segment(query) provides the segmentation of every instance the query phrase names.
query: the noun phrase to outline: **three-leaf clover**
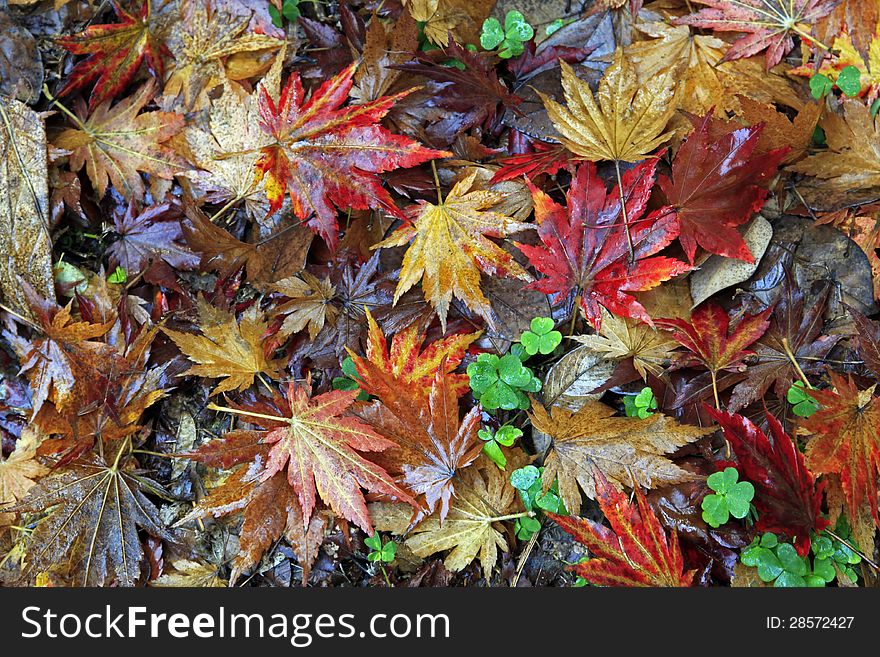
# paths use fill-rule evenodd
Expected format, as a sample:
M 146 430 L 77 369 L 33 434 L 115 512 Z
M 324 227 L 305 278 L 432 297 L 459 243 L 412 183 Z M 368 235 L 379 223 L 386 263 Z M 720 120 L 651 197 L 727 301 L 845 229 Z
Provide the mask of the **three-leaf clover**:
M 486 410 L 492 410 L 500 408 L 507 410 L 529 408 L 529 401 L 526 392 L 538 392 L 541 388 L 541 382 L 528 367 L 524 367 L 521 360 L 511 353 L 500 357 L 493 354 L 484 353 L 479 355 L 477 361 L 470 364 L 467 369 L 470 385 L 474 396 Z
M 657 401 L 654 395 L 653 390 L 649 387 L 644 387 L 637 395 L 633 396 L 629 395 L 624 397 L 624 408 L 625 412 L 628 417 L 637 417 L 644 419 L 651 416 L 657 408 Z
M 809 417 L 818 410 L 819 406 L 818 402 L 812 397 L 806 389 L 802 381 L 796 381 L 789 389 L 786 397 L 788 402 L 793 405 L 792 411 L 799 417 L 805 418 Z
M 562 340 L 562 334 L 558 331 L 554 329 L 554 323 L 552 319 L 547 317 L 534 317 L 530 323 L 530 330 L 522 333 L 520 341 L 528 355 L 534 355 L 538 353 L 544 355 L 552 353 Z
M 714 473 L 707 478 L 707 484 L 715 493 L 704 496 L 701 504 L 703 520 L 713 528 L 719 527 L 727 522 L 731 516 L 738 518 L 744 518 L 749 513 L 750 505 L 755 493 L 754 486 L 748 481 L 738 481 L 739 473 L 734 467 L 727 467 L 724 471 Z
M 477 436 L 484 441 L 483 452 L 502 470 L 506 468 L 507 460 L 500 446 L 511 447 L 517 438 L 522 437 L 522 432 L 519 428 L 508 425 L 504 425 L 493 434 L 490 429 L 480 429 Z
M 367 556 L 368 560 L 374 562 L 389 563 L 393 561 L 396 555 L 397 545 L 394 541 L 390 540 L 383 543 L 378 531 L 371 536 L 365 539 L 364 544 L 371 549 Z
M 810 78 L 809 83 L 811 94 L 817 100 L 822 98 L 829 94 L 833 90 L 834 82 L 829 77 L 821 73 L 817 73 Z
M 780 542 L 773 533 L 765 533 L 760 538 L 755 538 L 750 546 L 743 550 L 741 557 L 742 564 L 752 567 L 756 567 L 759 578 L 766 583 L 773 582 L 775 587 L 824 587 L 826 582 L 824 567 L 820 567 L 820 574 L 811 569 L 807 559 L 800 556 L 794 546 L 789 543 Z
M 542 476 L 543 468 L 538 468 L 532 465 L 528 465 L 511 472 L 511 485 L 518 490 L 526 510 L 530 512 L 536 509 L 560 515 L 568 515 L 568 511 L 565 506 L 558 491 L 558 482 L 554 481 L 553 485 L 545 492 L 543 491 Z M 515 528 L 517 537 L 523 540 L 527 540 L 540 529 L 540 521 L 530 517 L 522 517 L 517 520 Z
M 524 43 L 530 40 L 534 35 L 534 30 L 520 11 L 512 10 L 507 13 L 505 19 L 503 27 L 497 18 L 491 17 L 484 21 L 480 38 L 480 44 L 486 50 L 492 50 L 499 47 L 498 56 L 505 59 L 520 55 L 524 50 Z

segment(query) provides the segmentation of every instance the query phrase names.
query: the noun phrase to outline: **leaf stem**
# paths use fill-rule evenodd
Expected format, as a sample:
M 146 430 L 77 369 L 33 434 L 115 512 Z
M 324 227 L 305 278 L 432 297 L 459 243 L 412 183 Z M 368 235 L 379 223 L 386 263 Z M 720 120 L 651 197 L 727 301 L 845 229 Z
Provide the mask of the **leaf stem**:
M 617 178 L 619 195 L 621 204 L 621 210 L 628 246 L 630 262 L 634 262 L 634 247 L 629 227 L 629 222 L 626 207 L 626 200 L 624 194 L 622 183 L 622 179 L 619 160 L 615 160 L 615 166 Z
M 218 405 L 211 402 L 207 405 L 207 409 L 211 410 L 252 417 L 268 420 L 276 422 L 286 423 L 290 423 L 290 418 L 259 413 Z
M 813 389 L 813 387 L 807 378 L 805 374 L 799 365 L 790 347 L 787 337 L 783 337 L 781 341 L 785 354 L 791 362 L 801 380 L 808 389 Z
M 438 201 L 438 205 L 443 205 L 443 198 L 438 173 L 435 162 L 432 159 L 431 164 L 434 180 L 437 192 Z
M 831 530 L 826 528 L 824 532 L 845 546 L 858 555 L 876 571 L 880 571 L 880 566 L 855 546 Z

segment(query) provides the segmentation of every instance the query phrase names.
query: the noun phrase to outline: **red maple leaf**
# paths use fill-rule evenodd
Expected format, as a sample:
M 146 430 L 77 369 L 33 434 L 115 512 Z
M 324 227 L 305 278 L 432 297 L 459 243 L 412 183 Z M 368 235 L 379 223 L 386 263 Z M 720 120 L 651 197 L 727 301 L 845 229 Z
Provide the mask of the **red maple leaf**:
M 151 0 L 144 0 L 138 14 L 130 13 L 113 1 L 112 6 L 120 22 L 115 24 L 92 25 L 80 33 L 57 39 L 58 44 L 73 54 L 90 56 L 73 67 L 68 77 L 68 81 L 58 95 L 66 95 L 82 88 L 97 78 L 96 83 L 89 100 L 89 109 L 94 110 L 101 102 L 114 98 L 134 77 L 142 63 L 146 63 L 151 74 L 161 81 L 163 70 L 161 55 L 165 48 L 151 31 Z
M 597 489 L 597 501 L 611 528 L 584 518 L 547 514 L 561 527 L 589 550 L 590 558 L 572 567 L 573 571 L 591 583 L 598 586 L 661 587 L 687 587 L 693 584 L 694 571 L 684 571 L 684 563 L 678 539 L 674 533 L 667 535 L 641 490 L 634 490 L 636 504 L 631 503 L 625 493 L 615 489 L 599 472 L 596 479 Z
M 679 233 L 674 212 L 668 207 L 663 207 L 643 217 L 653 184 L 657 160 L 652 159 L 637 165 L 623 176 L 622 183 L 632 247 L 632 257 L 622 216 L 619 189 L 608 193 L 592 162 L 586 162 L 577 169 L 567 194 L 567 208 L 561 206 L 542 191 L 532 188 L 538 232 L 543 245 L 516 244 L 535 268 L 546 276 L 528 286 L 541 292 L 554 295 L 554 300 L 575 291 L 579 299 L 581 309 L 588 321 L 598 330 L 601 322 L 600 305 L 614 314 L 651 323 L 651 319 L 642 305 L 629 293 L 651 289 L 660 283 L 691 269 L 686 263 L 664 256 L 650 257 L 666 247 Z
M 851 517 L 858 517 L 859 506 L 867 502 L 876 523 L 879 527 L 877 479 L 880 474 L 880 397 L 874 397 L 874 387 L 860 391 L 851 378 L 845 378 L 829 370 L 830 377 L 834 389 L 810 389 L 810 394 L 820 405 L 820 409 L 802 423 L 803 428 L 816 435 L 807 443 L 807 463 L 816 474 L 839 474 Z
M 672 330 L 672 337 L 691 352 L 676 362 L 679 367 L 702 366 L 711 371 L 717 372 L 738 367 L 744 358 L 752 353 L 746 349 L 762 336 L 769 325 L 769 317 L 774 309 L 770 308 L 756 315 L 745 315 L 731 332 L 729 315 L 720 305 L 709 302 L 700 305 L 693 311 L 690 323 L 680 319 L 657 318 L 656 322 L 658 326 Z
M 679 149 L 672 164 L 671 177 L 660 176 L 658 182 L 667 202 L 676 211 L 680 224 L 679 240 L 692 264 L 697 245 L 712 253 L 753 263 L 754 258 L 736 227 L 748 222 L 756 211 L 761 208 L 768 193 L 767 189 L 761 186 L 775 174 L 788 149 L 782 148 L 752 158 L 764 124 L 747 127 L 713 118 L 711 110 L 704 118 L 688 115 L 695 129 Z
M 352 64 L 324 83 L 307 100 L 299 74 L 292 72 L 276 103 L 264 85 L 260 87 L 258 100 L 262 129 L 277 142 L 264 148 L 256 167 L 266 179 L 265 185 L 271 213 L 280 209 L 286 191 L 290 195 L 295 215 L 321 236 L 333 250 L 338 242 L 338 226 L 335 207 L 348 210 L 381 209 L 401 219 L 405 219 L 376 174 L 404 167 L 412 167 L 434 158 L 451 156 L 449 152 L 427 149 L 412 139 L 390 132 L 378 124 L 398 100 L 410 92 L 383 97 L 369 103 L 341 108 L 352 87 L 356 64 Z
M 720 426 L 737 459 L 737 466 L 743 476 L 755 486 L 754 504 L 760 514 L 755 528 L 762 532 L 771 532 L 791 536 L 800 554 L 805 555 L 810 548 L 810 532 L 820 531 L 829 525 L 828 519 L 821 516 L 823 484 L 817 485 L 815 476 L 807 469 L 803 455 L 775 417 L 768 413 L 767 418 L 772 440 L 748 419 L 740 415 L 724 413 L 705 405 L 706 410 Z
M 729 48 L 721 62 L 752 56 L 766 49 L 765 59 L 767 70 L 780 62 L 783 56 L 793 48 L 793 32 L 808 41 L 813 38 L 804 30 L 831 12 L 841 0 L 695 0 L 707 7 L 694 14 L 680 18 L 675 23 L 719 31 L 747 33 Z
M 501 168 L 495 173 L 490 181 L 491 184 L 520 178 L 524 176 L 530 180 L 541 174 L 554 174 L 563 168 L 573 171 L 576 163 L 583 160 L 561 145 L 535 141 L 533 144 L 534 152 L 514 155 L 503 158 L 497 161 Z

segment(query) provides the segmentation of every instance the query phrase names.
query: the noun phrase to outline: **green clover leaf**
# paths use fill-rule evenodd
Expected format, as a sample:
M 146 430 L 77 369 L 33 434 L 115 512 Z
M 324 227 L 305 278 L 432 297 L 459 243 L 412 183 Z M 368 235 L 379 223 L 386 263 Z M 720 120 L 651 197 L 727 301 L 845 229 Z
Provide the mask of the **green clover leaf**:
M 808 418 L 820 408 L 818 402 L 806 391 L 803 381 L 796 381 L 789 389 L 786 396 L 787 401 L 793 405 L 792 411 L 798 416 L 804 418 Z
M 707 484 L 716 494 L 706 495 L 701 504 L 703 520 L 712 527 L 716 528 L 728 521 L 730 516 L 741 519 L 748 515 L 751 503 L 755 493 L 754 486 L 749 482 L 738 482 L 739 474 L 735 468 L 727 467 L 724 471 L 714 473 L 707 478 Z
M 812 76 L 809 81 L 809 85 L 813 98 L 820 99 L 828 95 L 833 88 L 834 84 L 831 79 L 823 74 L 819 73 Z
M 530 330 L 524 332 L 521 336 L 520 341 L 528 354 L 533 355 L 540 353 L 544 355 L 552 353 L 561 342 L 562 338 L 562 334 L 558 331 L 554 330 L 554 323 L 552 319 L 547 317 L 534 317 L 530 323 Z
M 858 95 L 861 91 L 861 73 L 857 67 L 850 65 L 843 68 L 839 73 L 836 82 L 837 86 L 846 96 L 853 97 Z
M 480 38 L 480 44 L 486 50 L 493 50 L 503 42 L 505 38 L 505 32 L 497 18 L 491 17 L 484 21 Z

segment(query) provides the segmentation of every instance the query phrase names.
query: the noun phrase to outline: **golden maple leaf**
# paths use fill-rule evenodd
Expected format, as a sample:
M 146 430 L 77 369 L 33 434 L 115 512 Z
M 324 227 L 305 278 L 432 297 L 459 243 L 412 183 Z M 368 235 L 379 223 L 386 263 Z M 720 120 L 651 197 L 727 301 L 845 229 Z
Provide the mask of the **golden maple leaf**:
M 15 514 L 2 512 L 2 507 L 21 500 L 31 488 L 35 485 L 35 481 L 47 473 L 48 469 L 34 458 L 41 439 L 40 434 L 26 425 L 17 441 L 13 452 L 4 460 L 0 454 L 0 527 L 7 525 L 14 520 Z
M 613 315 L 603 308 L 601 329 L 598 335 L 588 335 L 572 336 L 573 339 L 587 346 L 592 350 L 611 358 L 622 360 L 631 357 L 636 371 L 646 380 L 648 372 L 658 377 L 671 361 L 671 353 L 679 345 L 666 334 L 642 322 L 628 318 Z
M 880 150 L 876 147 L 880 139 L 880 120 L 871 116 L 870 109 L 857 99 L 843 102 L 843 116 L 832 113 L 827 115 L 821 123 L 826 135 L 828 149 L 813 155 L 791 166 L 789 170 L 815 177 L 823 181 L 821 188 L 833 192 L 844 192 L 850 190 L 868 190 L 880 187 Z
M 571 66 L 561 59 L 562 82 L 567 108 L 538 91 L 554 125 L 561 135 L 560 141 L 572 152 L 592 161 L 607 160 L 634 162 L 641 160 L 672 136 L 672 131 L 664 131 L 677 106 L 676 68 L 672 67 L 640 84 L 635 68 L 622 49 L 618 48 L 610 65 L 601 79 L 595 99 L 587 82 L 578 78 Z
M 479 28 L 490 13 L 495 4 L 495 0 L 403 0 L 403 4 L 409 11 L 414 20 L 424 24 L 424 35 L 432 44 L 443 47 L 448 46 L 449 32 L 456 31 L 461 42 L 468 42 L 476 39 Z
M 404 544 L 417 556 L 423 558 L 442 551 L 451 550 L 443 563 L 452 572 L 460 571 L 478 557 L 487 577 L 497 562 L 498 550 L 505 552 L 509 549 L 500 524 L 514 516 L 524 515 L 517 492 L 510 484 L 508 478 L 493 464 L 482 461 L 480 465 L 460 472 L 461 481 L 456 488 L 456 494 L 448 514 L 441 522 L 439 515 L 435 514 L 423 520 L 413 528 Z M 377 530 L 393 532 L 400 535 L 406 534 L 412 515 L 412 508 L 402 504 L 376 503 L 370 505 L 369 510 Z
M 178 559 L 170 563 L 171 569 L 149 583 L 152 587 L 171 587 L 224 588 L 228 586 L 228 582 L 220 576 L 218 566 L 209 562 L 201 563 L 185 559 Z
M 144 188 L 139 171 L 168 181 L 176 173 L 186 168 L 184 161 L 169 148 L 166 142 L 184 126 L 183 115 L 170 112 L 155 111 L 139 114 L 140 110 L 154 97 L 155 85 L 152 79 L 138 91 L 111 107 L 109 100 L 102 103 L 86 118 L 70 115 L 78 127 L 63 130 L 54 141 L 55 147 L 71 151 L 70 166 L 75 173 L 84 166 L 99 199 L 105 195 L 109 182 L 128 200 L 142 200 Z
M 590 400 L 576 413 L 562 407 L 552 407 L 549 412 L 539 403 L 533 402 L 530 418 L 535 429 L 549 435 L 552 441 L 545 459 L 543 477 L 544 490 L 548 489 L 557 478 L 561 497 L 569 510 L 576 512 L 580 507 L 580 488 L 589 498 L 596 499 L 595 474 L 597 469 L 617 488 L 638 486 L 648 488 L 694 480 L 694 475 L 674 464 L 665 456 L 711 432 L 711 428 L 706 429 L 680 424 L 673 419 L 658 413 L 646 419 L 615 417 L 615 410 L 600 402 Z
M 272 285 L 272 289 L 288 298 L 285 302 L 278 304 L 272 312 L 272 316 L 286 316 L 279 330 L 279 337 L 286 337 L 302 330 L 308 326 L 309 339 L 313 341 L 328 320 L 332 326 L 338 313 L 337 309 L 330 304 L 335 294 L 335 288 L 327 277 L 323 281 L 304 271 L 298 275 L 285 278 Z
M 196 2 L 185 2 L 180 11 L 180 19 L 174 22 L 168 40 L 168 46 L 176 61 L 176 65 L 165 83 L 164 92 L 165 96 L 176 97 L 182 92 L 185 106 L 191 109 L 203 89 L 209 89 L 225 77 L 224 59 L 237 53 L 254 52 L 280 48 L 283 42 L 278 38 L 256 33 L 245 33 L 250 17 L 235 17 L 216 11 L 209 1 L 200 0 Z
M 786 78 L 773 71 L 768 73 L 761 62 L 753 59 L 746 59 L 721 62 L 729 44 L 714 36 L 693 34 L 690 27 L 659 22 L 638 24 L 638 30 L 653 38 L 649 40 L 636 42 L 626 48 L 625 53 L 634 66 L 641 81 L 648 81 L 662 75 L 668 70 L 677 68 L 681 73 L 680 105 L 683 110 L 702 115 L 714 107 L 720 110 L 736 110 L 739 106 L 737 93 L 764 102 L 780 102 L 793 107 L 799 107 L 801 103 Z
M 412 241 L 406 252 L 394 298 L 395 305 L 405 292 L 421 280 L 425 297 L 436 310 L 445 333 L 447 315 L 453 296 L 460 299 L 473 311 L 485 318 L 490 325 L 494 324 L 490 302 L 480 290 L 480 270 L 492 275 L 509 276 L 528 281 L 532 278 L 508 253 L 485 236 L 501 237 L 535 227 L 530 224 L 518 222 L 503 214 L 488 210 L 503 201 L 503 193 L 491 191 L 470 191 L 476 178 L 476 172 L 457 182 L 447 197 L 436 204 L 421 201 L 409 211 L 415 217 L 412 223 L 401 227 L 387 239 L 370 248 L 398 247 Z
M 186 333 L 165 328 L 161 329 L 175 342 L 188 359 L 197 363 L 183 374 L 213 378 L 224 378 L 213 391 L 212 395 L 237 389 L 241 391 L 252 385 L 257 374 L 265 374 L 272 378 L 280 377 L 280 361 L 267 359 L 263 351 L 261 338 L 268 326 L 256 305 L 249 307 L 238 324 L 233 314 L 211 306 L 201 297 L 198 302 L 200 334 Z

